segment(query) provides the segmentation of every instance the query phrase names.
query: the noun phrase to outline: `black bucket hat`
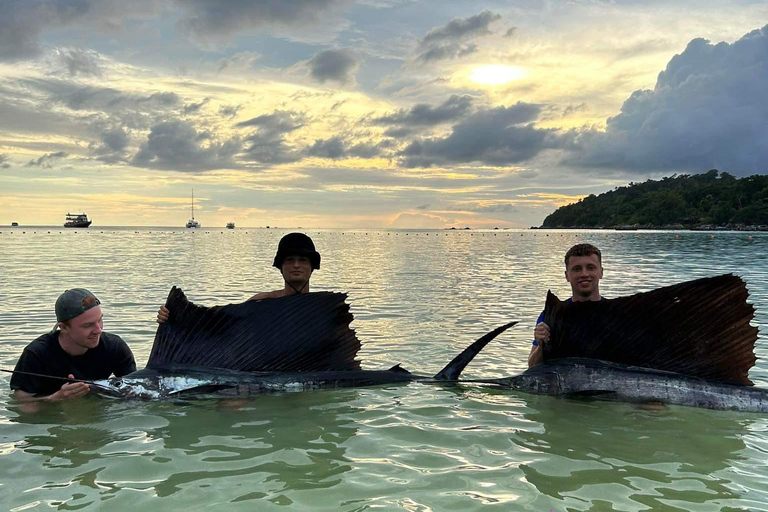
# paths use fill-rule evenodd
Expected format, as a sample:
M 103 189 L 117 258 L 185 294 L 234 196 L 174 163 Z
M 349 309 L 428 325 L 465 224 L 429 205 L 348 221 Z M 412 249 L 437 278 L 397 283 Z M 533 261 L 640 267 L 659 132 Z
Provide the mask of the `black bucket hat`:
M 313 242 L 310 237 L 302 233 L 289 233 L 282 238 L 279 243 L 277 252 L 272 266 L 282 270 L 282 264 L 284 259 L 289 256 L 301 256 L 309 258 L 313 270 L 320 268 L 321 256 L 315 249 Z

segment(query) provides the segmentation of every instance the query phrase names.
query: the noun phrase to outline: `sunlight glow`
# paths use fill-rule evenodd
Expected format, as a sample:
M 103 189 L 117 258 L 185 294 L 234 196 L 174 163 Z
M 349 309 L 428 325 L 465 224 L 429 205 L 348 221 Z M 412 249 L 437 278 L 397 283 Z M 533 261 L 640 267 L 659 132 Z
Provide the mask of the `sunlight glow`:
M 528 73 L 526 69 L 518 66 L 492 65 L 485 65 L 473 68 L 472 73 L 469 77 L 473 82 L 491 85 L 500 85 L 527 77 Z

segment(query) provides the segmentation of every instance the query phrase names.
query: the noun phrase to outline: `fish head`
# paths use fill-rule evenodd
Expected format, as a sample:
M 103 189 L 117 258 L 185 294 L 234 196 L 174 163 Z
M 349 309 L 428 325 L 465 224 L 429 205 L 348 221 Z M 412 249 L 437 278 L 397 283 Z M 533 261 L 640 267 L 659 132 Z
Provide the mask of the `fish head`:
M 547 370 L 539 367 L 544 365 L 538 365 L 519 375 L 509 378 L 509 385 L 511 388 L 538 394 L 557 395 L 562 387 L 561 376 L 559 372 L 551 370 Z
M 151 377 L 133 378 L 126 376 L 95 381 L 90 385 L 91 392 L 99 395 L 117 398 L 125 398 L 156 399 L 161 397 L 162 393 L 162 386 L 159 378 Z

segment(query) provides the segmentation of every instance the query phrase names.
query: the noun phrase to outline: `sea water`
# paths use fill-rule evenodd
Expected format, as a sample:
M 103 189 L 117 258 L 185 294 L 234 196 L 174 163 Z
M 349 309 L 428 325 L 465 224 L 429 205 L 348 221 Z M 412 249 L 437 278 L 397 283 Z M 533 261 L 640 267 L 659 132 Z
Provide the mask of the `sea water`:
M 92 396 L 70 403 L 45 404 L 38 412 L 27 412 L 10 398 L 8 374 L 0 375 L 0 510 L 276 510 L 360 511 L 575 510 L 768 510 L 768 421 L 761 415 L 671 406 L 650 410 L 629 404 L 570 400 L 471 386 L 449 387 L 417 383 L 257 396 L 245 400 L 125 401 Z M 756 351 L 760 359 L 749 375 L 756 384 L 768 387 L 768 233 L 716 232 L 510 231 L 306 230 L 322 255 L 322 265 L 312 278 L 312 291 L 346 291 L 362 348 L 359 356 L 364 369 L 386 369 L 397 363 L 417 374 L 434 374 L 478 336 L 511 320 L 521 322 L 488 345 L 463 373 L 466 378 L 501 377 L 524 371 L 533 328 L 548 289 L 564 299 L 571 292 L 563 274 L 565 251 L 574 243 L 589 242 L 602 248 L 605 274 L 600 291 L 611 298 L 705 276 L 734 272 L 746 280 L 757 313 L 752 324 L 762 328 Z M 173 285 L 182 287 L 193 302 L 209 306 L 243 301 L 255 293 L 281 288 L 280 272 L 270 266 L 283 229 L 235 229 L 89 228 L 0 228 L 0 368 L 12 368 L 25 345 L 54 326 L 53 305 L 58 295 L 69 287 L 87 287 L 101 299 L 105 329 L 126 339 L 142 368 L 152 347 L 156 312 Z

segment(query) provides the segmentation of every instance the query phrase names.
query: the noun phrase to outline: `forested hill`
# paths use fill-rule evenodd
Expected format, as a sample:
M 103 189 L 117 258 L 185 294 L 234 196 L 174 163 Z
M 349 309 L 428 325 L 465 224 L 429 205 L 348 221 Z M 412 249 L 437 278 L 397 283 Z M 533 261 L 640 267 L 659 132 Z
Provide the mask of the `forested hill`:
M 736 228 L 768 226 L 768 175 L 755 175 L 739 179 L 725 172 L 711 170 L 707 173 L 695 175 L 677 175 L 657 181 L 649 180 L 643 183 L 633 183 L 596 196 L 592 194 L 576 203 L 558 208 L 544 220 L 542 228 L 615 228 L 619 227 L 652 228 L 676 227 L 691 228 L 725 227 Z

